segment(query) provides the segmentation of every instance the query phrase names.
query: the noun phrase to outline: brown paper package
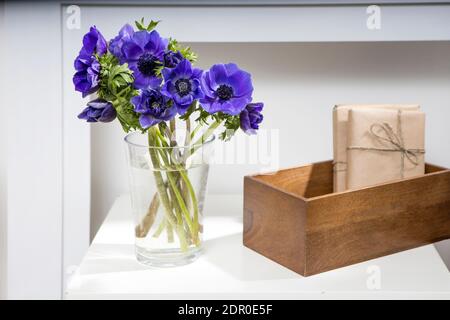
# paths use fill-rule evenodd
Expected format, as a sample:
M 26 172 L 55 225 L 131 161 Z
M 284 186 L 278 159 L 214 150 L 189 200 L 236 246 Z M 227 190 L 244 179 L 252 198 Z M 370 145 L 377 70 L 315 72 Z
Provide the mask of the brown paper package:
M 399 179 L 424 175 L 424 156 L 425 148 L 424 144 L 425 132 L 425 114 L 420 111 L 412 111 L 381 109 L 351 109 L 348 116 L 347 179 L 347 189 L 355 189 Z
M 338 192 L 347 190 L 346 182 L 347 178 L 346 168 L 347 166 L 347 132 L 348 114 L 351 109 L 368 109 L 376 108 L 398 110 L 419 110 L 419 105 L 410 104 L 359 104 L 361 105 L 354 104 L 348 105 L 335 105 L 333 112 L 333 138 L 334 164 L 335 162 L 334 171 L 334 192 Z

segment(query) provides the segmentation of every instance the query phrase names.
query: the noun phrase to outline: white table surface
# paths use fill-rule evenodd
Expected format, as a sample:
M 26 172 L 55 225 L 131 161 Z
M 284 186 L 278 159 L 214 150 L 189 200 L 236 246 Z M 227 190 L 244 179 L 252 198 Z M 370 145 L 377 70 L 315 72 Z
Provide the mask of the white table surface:
M 242 241 L 242 198 L 238 196 L 209 196 L 205 208 L 204 254 L 195 262 L 183 267 L 160 269 L 150 268 L 137 262 L 134 256 L 134 229 L 131 218 L 129 197 L 125 195 L 117 199 L 79 267 L 70 280 L 65 293 L 65 299 L 246 299 L 417 299 L 450 299 L 450 273 L 432 244 L 313 276 L 305 278 L 243 246 Z M 379 289 L 370 285 L 377 274 L 379 274 Z

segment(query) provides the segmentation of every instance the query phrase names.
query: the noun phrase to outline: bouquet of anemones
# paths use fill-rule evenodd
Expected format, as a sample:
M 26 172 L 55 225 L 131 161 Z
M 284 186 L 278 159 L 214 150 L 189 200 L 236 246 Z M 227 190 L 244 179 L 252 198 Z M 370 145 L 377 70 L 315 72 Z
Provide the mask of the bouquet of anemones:
M 148 136 L 148 154 L 154 168 L 163 168 L 167 170 L 166 177 L 156 170 L 154 176 L 156 181 L 157 191 L 142 222 L 136 228 L 136 235 L 145 237 L 152 223 L 155 210 L 161 203 L 168 217 L 160 228 L 170 228 L 178 235 L 182 249 L 186 249 L 190 244 L 198 245 L 201 226 L 198 221 L 198 202 L 186 171 L 186 165 L 190 157 L 198 151 L 206 140 L 222 125 L 224 129 L 219 136 L 223 140 L 229 140 L 239 128 L 249 134 L 255 133 L 263 118 L 262 113 L 263 103 L 252 103 L 253 88 L 250 74 L 242 70 L 234 63 L 213 65 L 209 70 L 204 71 L 193 66 L 198 56 L 188 47 L 183 47 L 175 40 L 162 38 L 154 28 L 159 22 L 152 21 L 146 26 L 143 19 L 136 22 L 137 31 L 128 24 L 122 27 L 117 36 L 108 42 L 94 25 L 84 37 L 82 48 L 74 63 L 76 71 L 73 80 L 76 90 L 82 93 L 83 97 L 95 95 L 78 117 L 89 122 L 110 122 L 117 118 L 125 132 L 138 131 Z M 185 137 L 182 144 L 185 152 L 175 155 L 160 150 L 180 145 L 176 135 L 177 125 L 181 120 L 184 124 Z

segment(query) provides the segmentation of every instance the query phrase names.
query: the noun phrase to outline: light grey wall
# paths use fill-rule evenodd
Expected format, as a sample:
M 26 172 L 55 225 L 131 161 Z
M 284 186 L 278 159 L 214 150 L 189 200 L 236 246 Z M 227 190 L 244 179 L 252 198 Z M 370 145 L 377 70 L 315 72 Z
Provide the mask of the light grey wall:
M 6 125 L 8 132 L 7 148 L 1 150 L 1 157 L 7 158 L 8 165 L 7 172 L 7 243 L 8 299 L 27 299 L 31 298 L 50 299 L 60 298 L 62 293 L 63 231 L 63 128 L 62 77 L 61 26 L 61 5 L 53 1 L 41 2 L 37 5 L 18 1 L 7 1 L 5 5 L 4 28 L 6 39 L 2 38 L 1 50 L 5 56 L 1 74 L 5 82 L 3 89 L 5 111 L 1 116 L 7 118 Z M 24 34 L 30 34 L 31 29 L 31 35 L 23 39 Z
M 81 6 L 81 23 L 84 30 L 90 25 L 95 24 L 107 38 L 116 34 L 118 26 L 123 25 L 125 21 L 132 22 L 139 16 L 163 21 L 157 28 L 162 35 L 169 35 L 182 42 L 262 42 L 266 43 L 279 42 L 310 42 L 397 41 L 435 41 L 450 40 L 450 4 L 390 5 L 381 6 L 381 21 L 380 29 L 367 28 L 369 16 L 366 5 L 334 5 L 276 6 L 151 6 L 150 1 L 141 1 L 147 5 L 137 6 L 132 4 L 115 6 L 101 5 Z
M 332 134 L 331 107 L 337 103 L 419 103 L 427 114 L 427 161 L 450 167 L 450 127 L 448 123 L 450 112 L 450 43 L 376 43 L 302 44 L 287 43 L 271 44 L 210 44 L 195 43 L 191 45 L 200 56 L 199 65 L 205 68 L 216 62 L 234 61 L 253 74 L 256 100 L 265 102 L 265 119 L 263 128 L 280 130 L 280 166 L 285 167 L 332 158 Z M 118 125 L 97 125 L 92 127 L 92 235 L 96 232 L 116 196 L 127 191 L 127 180 L 122 132 Z M 229 194 L 242 192 L 242 176 L 258 169 L 251 165 L 237 165 L 231 166 L 219 165 L 210 169 L 209 192 L 213 194 L 224 193 Z
M 0 299 L 6 299 L 6 247 L 6 223 L 7 225 L 6 215 L 6 157 L 0 156 Z M 6 150 L 6 122 L 4 117 L 0 117 L 0 151 L 0 155 L 2 154 L 3 150 Z M 4 24 L 4 2 L 0 0 L 0 37 L 5 43 Z M 4 111 L 5 105 L 3 91 L 0 91 L 0 110 Z M 0 69 L 3 70 L 4 58 L 4 50 L 0 50 Z M 0 77 L 0 88 L 5 89 L 4 77 Z M 3 116 L 6 113 L 2 112 Z

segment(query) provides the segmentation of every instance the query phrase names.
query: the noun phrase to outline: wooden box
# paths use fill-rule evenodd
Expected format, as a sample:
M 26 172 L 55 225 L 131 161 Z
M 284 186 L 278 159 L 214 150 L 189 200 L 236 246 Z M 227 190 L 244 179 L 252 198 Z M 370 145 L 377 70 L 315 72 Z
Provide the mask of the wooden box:
M 424 176 L 397 181 L 345 192 L 333 193 L 333 170 L 332 161 L 328 161 L 279 171 L 272 174 L 249 176 L 244 177 L 244 245 L 288 268 L 304 276 L 308 276 L 408 249 L 450 238 L 450 170 L 429 164 L 426 165 L 426 172 Z

